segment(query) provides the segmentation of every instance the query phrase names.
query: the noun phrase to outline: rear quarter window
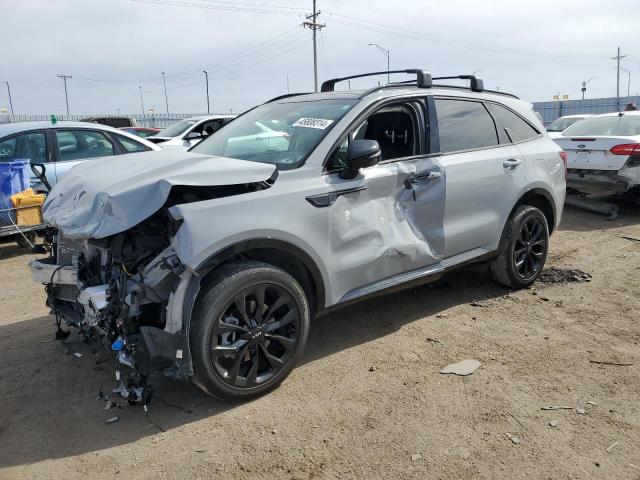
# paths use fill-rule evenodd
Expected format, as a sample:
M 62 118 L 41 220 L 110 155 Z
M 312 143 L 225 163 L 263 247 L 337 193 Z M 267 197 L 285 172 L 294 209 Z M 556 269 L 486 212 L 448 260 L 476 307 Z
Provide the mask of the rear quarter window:
M 501 143 L 514 143 L 534 139 L 539 135 L 539 132 L 523 119 L 512 111 L 500 105 L 491 103 L 487 103 L 486 105 L 491 114 L 494 118 L 500 135 Z

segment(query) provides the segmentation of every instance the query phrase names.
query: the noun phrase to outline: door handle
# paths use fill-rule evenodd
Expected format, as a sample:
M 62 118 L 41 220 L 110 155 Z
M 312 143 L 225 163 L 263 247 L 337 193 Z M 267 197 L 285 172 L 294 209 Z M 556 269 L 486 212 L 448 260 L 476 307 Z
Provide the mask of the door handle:
M 441 172 L 435 171 L 428 171 L 426 172 L 416 173 L 416 174 L 407 178 L 404 183 L 406 189 L 411 189 L 416 185 L 423 182 L 440 179 L 442 176 Z
M 518 159 L 508 159 L 503 162 L 503 167 L 506 168 L 513 169 L 522 163 L 522 160 Z

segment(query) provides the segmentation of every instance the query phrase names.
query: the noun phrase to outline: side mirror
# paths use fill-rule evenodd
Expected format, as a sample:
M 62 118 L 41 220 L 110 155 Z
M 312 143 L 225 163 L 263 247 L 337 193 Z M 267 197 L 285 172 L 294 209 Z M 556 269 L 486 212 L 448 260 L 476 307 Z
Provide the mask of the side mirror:
M 340 178 L 345 179 L 354 179 L 358 174 L 360 169 L 372 166 L 378 164 L 381 159 L 381 150 L 379 144 L 376 140 L 359 139 L 351 141 L 348 152 L 348 160 L 349 166 L 340 173 Z
M 185 135 L 184 140 L 190 140 L 201 139 L 203 138 L 202 135 L 196 132 L 192 131 Z

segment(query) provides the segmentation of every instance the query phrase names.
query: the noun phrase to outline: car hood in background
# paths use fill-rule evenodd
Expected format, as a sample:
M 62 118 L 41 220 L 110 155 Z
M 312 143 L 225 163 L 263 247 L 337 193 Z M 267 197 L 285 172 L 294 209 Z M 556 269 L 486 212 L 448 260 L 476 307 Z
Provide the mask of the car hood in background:
M 49 224 L 58 227 L 66 236 L 78 238 L 102 238 L 122 232 L 136 225 L 150 216 L 164 205 L 173 186 L 218 186 L 244 184 L 265 181 L 273 177 L 276 169 L 274 165 L 222 157 L 215 157 L 189 152 L 158 151 L 118 156 L 84 162 L 73 168 L 58 182 L 49 195 L 43 209 L 45 221 Z

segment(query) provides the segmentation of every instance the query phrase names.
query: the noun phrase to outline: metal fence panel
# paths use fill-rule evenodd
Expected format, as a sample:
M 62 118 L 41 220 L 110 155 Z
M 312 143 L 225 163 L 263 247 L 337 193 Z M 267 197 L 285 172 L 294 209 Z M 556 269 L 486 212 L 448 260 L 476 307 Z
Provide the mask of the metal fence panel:
M 155 113 L 153 114 L 122 114 L 118 115 L 110 114 L 75 114 L 69 115 L 61 114 L 56 116 L 59 121 L 67 120 L 72 121 L 82 121 L 89 118 L 112 117 L 125 117 L 135 119 L 136 126 L 158 128 L 165 128 L 183 119 L 191 117 L 207 115 L 206 113 L 179 113 L 163 114 Z M 7 123 L 33 121 L 50 121 L 50 114 L 19 114 L 15 115 L 5 114 L 0 114 L 0 124 Z
M 538 102 L 533 103 L 534 110 L 541 114 L 544 123 L 550 122 L 562 116 L 576 114 L 597 114 L 615 112 L 619 111 L 616 97 L 610 97 L 608 98 L 601 98 L 587 99 Z M 621 111 L 628 103 L 633 102 L 640 107 L 640 96 L 620 97 L 619 107 Z

